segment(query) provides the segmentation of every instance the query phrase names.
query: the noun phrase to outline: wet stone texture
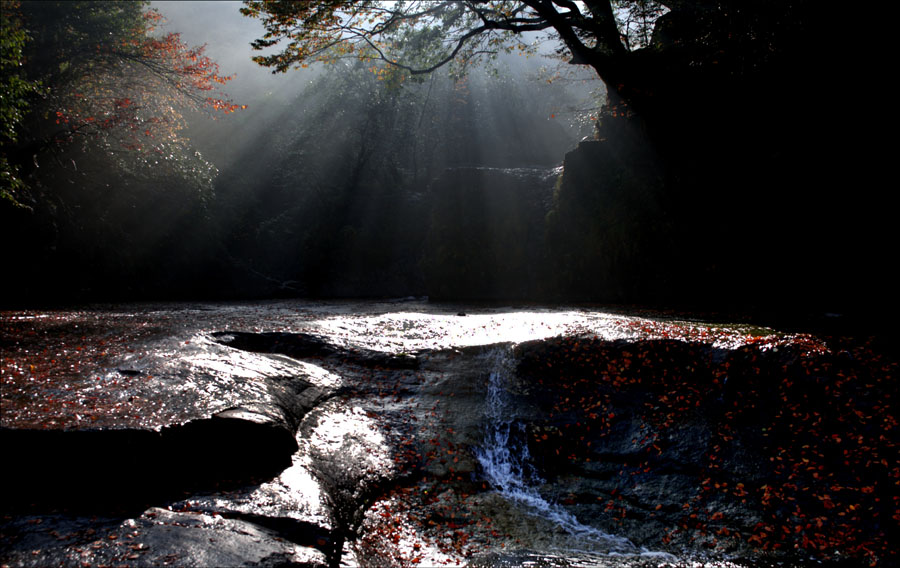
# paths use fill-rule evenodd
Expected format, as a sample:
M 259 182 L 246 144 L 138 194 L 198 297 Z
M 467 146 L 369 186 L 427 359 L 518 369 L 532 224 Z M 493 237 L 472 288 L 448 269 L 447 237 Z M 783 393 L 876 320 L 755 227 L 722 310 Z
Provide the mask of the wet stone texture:
M 22 529 L 28 536 L 17 543 L 4 560 L 11 565 L 29 566 L 68 565 L 140 565 L 205 567 L 214 566 L 321 566 L 325 560 L 324 554 L 316 548 L 314 531 L 293 530 L 281 527 L 270 528 L 262 524 L 217 514 L 150 508 L 137 517 L 114 524 L 76 518 L 52 517 L 32 517 L 24 519 L 25 524 L 44 519 L 42 530 Z M 6 530 L 15 530 L 19 521 L 6 523 Z
M 0 519 L 0 564 L 12 566 L 436 566 L 648 566 L 893 565 L 900 518 L 895 357 L 874 339 L 788 334 L 769 329 L 585 310 L 443 306 L 407 300 L 381 303 L 317 302 L 106 307 L 80 311 L 0 313 L 3 374 L 0 440 L 4 454 Z

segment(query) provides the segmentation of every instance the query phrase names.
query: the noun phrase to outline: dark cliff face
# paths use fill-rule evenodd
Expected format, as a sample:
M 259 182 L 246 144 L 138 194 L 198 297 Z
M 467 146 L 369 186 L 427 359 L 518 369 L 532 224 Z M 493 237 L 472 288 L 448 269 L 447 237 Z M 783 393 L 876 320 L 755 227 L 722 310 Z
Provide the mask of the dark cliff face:
M 553 296 L 567 300 L 648 302 L 667 297 L 670 249 L 665 237 L 671 223 L 662 188 L 663 172 L 652 150 L 628 131 L 609 132 L 612 139 L 585 141 L 566 155 L 563 174 L 554 197 L 553 208 L 547 219 L 546 234 L 546 264 L 543 275 Z
M 431 268 L 429 291 L 435 298 L 520 297 L 560 301 L 616 302 L 765 312 L 775 316 L 798 317 L 827 313 L 849 314 L 873 324 L 883 312 L 898 313 L 886 269 L 892 241 L 887 210 L 860 161 L 859 183 L 849 183 L 854 169 L 834 148 L 817 153 L 823 142 L 794 151 L 787 147 L 814 132 L 798 133 L 796 124 L 745 135 L 738 131 L 705 137 L 702 128 L 665 143 L 649 138 L 635 118 L 607 118 L 598 131 L 598 140 L 585 141 L 567 154 L 548 209 L 545 188 L 524 181 L 483 176 L 468 180 L 458 173 L 442 177 L 433 210 L 430 246 L 425 257 Z M 456 283 L 436 283 L 454 278 Z
M 556 169 L 538 169 L 456 168 L 447 170 L 433 182 L 430 188 L 432 203 L 431 221 L 423 261 L 428 294 L 432 299 L 487 300 L 516 299 L 532 299 L 540 296 L 543 255 L 543 227 L 557 173 Z
M 796 336 L 725 349 L 702 342 L 666 340 L 603 342 L 591 337 L 574 337 L 520 345 L 516 383 L 527 413 L 520 418 L 526 426 L 529 451 L 546 482 L 543 491 L 588 523 L 654 549 L 712 551 L 748 558 L 786 558 L 799 563 L 829 559 L 840 564 L 842 556 L 888 562 L 897 513 L 892 479 L 896 477 L 896 432 L 883 401 L 894 399 L 896 387 L 888 376 L 897 363 L 892 357 L 872 356 L 871 344 L 859 341 Z

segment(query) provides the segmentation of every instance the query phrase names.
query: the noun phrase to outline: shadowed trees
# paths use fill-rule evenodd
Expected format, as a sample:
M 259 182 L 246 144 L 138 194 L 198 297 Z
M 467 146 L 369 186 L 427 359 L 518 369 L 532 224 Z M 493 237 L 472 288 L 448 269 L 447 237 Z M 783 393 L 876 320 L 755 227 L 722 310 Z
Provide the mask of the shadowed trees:
M 846 41 L 848 22 L 838 23 L 834 12 L 807 0 L 744 2 L 728 0 L 614 1 L 524 0 L 417 2 L 396 3 L 327 1 L 301 3 L 247 0 L 242 13 L 262 20 L 267 32 L 253 44 L 265 52 L 255 60 L 279 73 L 312 63 L 357 59 L 394 83 L 409 80 L 445 65 L 460 72 L 473 62 L 510 49 L 527 49 L 526 32 L 549 32 L 559 40 L 561 53 L 572 63 L 591 67 L 606 85 L 609 99 L 600 121 L 597 169 L 579 174 L 586 183 L 579 189 L 564 182 L 555 216 L 556 243 L 570 243 L 554 253 L 556 259 L 573 250 L 573 263 L 557 269 L 577 280 L 587 271 L 609 280 L 609 272 L 628 265 L 632 280 L 593 286 L 585 295 L 598 299 L 627 298 L 633 301 L 648 300 L 632 283 L 639 280 L 652 297 L 704 302 L 772 304 L 791 311 L 801 306 L 830 311 L 875 307 L 889 297 L 884 257 L 890 223 L 873 170 L 879 167 L 859 118 L 846 114 L 846 100 L 831 87 L 839 70 L 862 68 L 867 78 L 876 67 L 861 45 Z M 659 168 L 648 178 L 637 170 L 649 154 Z M 610 202 L 635 222 L 611 219 Z M 585 246 L 583 241 L 616 240 L 615 246 Z M 592 247 L 608 256 L 586 255 L 577 250 Z M 660 269 L 645 269 L 655 259 L 665 263 Z M 618 178 L 634 187 L 614 187 Z M 616 149 L 636 147 L 634 156 Z M 564 218 L 567 207 L 578 219 Z
M 16 126 L 16 143 L 5 148 L 11 164 L 19 169 L 26 179 L 48 161 L 48 156 L 60 156 L 76 141 L 91 146 L 91 150 L 105 154 L 118 166 L 133 168 L 163 167 L 199 182 L 211 176 L 210 166 L 200 159 L 181 134 L 185 124 L 182 112 L 187 109 L 231 112 L 240 107 L 226 99 L 219 88 L 231 78 L 219 74 L 216 63 L 204 55 L 203 48 L 192 48 L 183 43 L 177 33 L 159 34 L 155 30 L 162 17 L 143 2 L 25 2 L 18 5 L 4 2 L 4 11 L 13 14 L 27 37 L 21 59 L 23 76 L 44 86 L 43 96 L 29 100 L 31 110 Z
M 217 170 L 184 137 L 185 112 L 229 113 L 239 108 L 220 91 L 229 78 L 219 73 L 217 65 L 198 48 L 188 47 L 177 34 L 156 31 L 162 17 L 145 2 L 4 2 L 3 168 L 2 241 L 18 243 L 9 249 L 8 266 L 25 272 L 7 283 L 12 293 L 6 300 L 15 301 L 61 287 L 62 297 L 91 289 L 108 289 L 124 295 L 150 286 L 150 276 L 163 261 L 181 261 L 203 238 L 201 228 Z M 12 60 L 9 76 L 5 67 Z
M 240 287 L 260 293 L 360 296 L 424 295 L 422 267 L 423 246 L 431 219 L 434 179 L 447 169 L 468 166 L 516 167 L 557 165 L 559 157 L 574 144 L 579 132 L 550 117 L 551 109 L 580 102 L 576 93 L 568 93 L 565 86 L 531 82 L 499 68 L 495 74 L 474 71 L 464 82 L 442 72 L 399 89 L 386 87 L 363 61 L 343 61 L 327 68 L 294 100 L 275 128 L 265 133 L 266 144 L 251 144 L 233 167 L 222 168 L 215 215 L 223 228 L 240 227 L 227 235 L 225 245 L 239 270 Z M 522 134 L 511 141 L 510 133 Z
M 590 66 L 607 85 L 612 114 L 637 112 L 651 125 L 676 109 L 685 114 L 684 104 L 696 99 L 702 107 L 724 94 L 733 95 L 758 79 L 822 50 L 819 21 L 821 9 L 809 2 L 762 1 L 749 4 L 727 0 L 591 0 L 577 3 L 569 0 L 516 0 L 383 3 L 330 0 L 298 3 L 273 0 L 246 0 L 242 13 L 262 20 L 267 33 L 253 44 L 256 49 L 270 51 L 253 59 L 279 73 L 315 62 L 331 62 L 349 57 L 366 61 L 394 80 L 428 73 L 445 64 L 458 68 L 505 50 L 529 48 L 522 35 L 528 32 L 549 32 L 556 36 L 571 63 Z

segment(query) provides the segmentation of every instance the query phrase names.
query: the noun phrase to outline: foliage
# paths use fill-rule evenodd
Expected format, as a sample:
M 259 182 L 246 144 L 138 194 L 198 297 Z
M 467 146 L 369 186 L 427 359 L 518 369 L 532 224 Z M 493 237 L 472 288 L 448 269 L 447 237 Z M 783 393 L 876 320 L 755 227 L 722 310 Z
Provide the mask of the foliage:
M 8 201 L 16 205 L 21 205 L 16 199 L 16 193 L 25 187 L 18 167 L 8 162 L 7 147 L 16 143 L 18 138 L 18 129 L 29 109 L 29 97 L 41 93 L 40 82 L 25 78 L 23 71 L 25 45 L 28 39 L 25 31 L 22 27 L 18 2 L 3 1 L 0 5 L 0 148 L 3 152 L 0 156 L 0 199 Z
M 153 34 L 162 17 L 155 10 L 146 10 L 147 3 L 101 2 L 49 2 L 23 4 L 29 28 L 36 36 L 28 68 L 30 76 L 41 79 L 50 91 L 32 125 L 34 152 L 57 148 L 77 139 L 93 143 L 115 159 L 123 157 L 122 150 L 136 156 L 133 163 L 172 164 L 173 169 L 184 168 L 184 160 L 195 156 L 179 133 L 184 127 L 183 109 L 231 112 L 241 107 L 226 99 L 219 89 L 231 78 L 219 74 L 217 65 L 203 53 L 203 47 L 189 48 L 175 32 L 160 37 Z M 200 160 L 194 166 L 198 173 L 211 173 L 209 165 Z
M 611 0 L 617 24 L 622 36 L 622 40 L 628 51 L 649 46 L 652 41 L 654 27 L 658 19 L 668 11 L 664 4 L 653 0 Z
M 44 86 L 21 97 L 29 113 L 19 112 L 15 124 L 4 116 L 4 129 L 15 137 L 4 136 L 4 171 L 17 172 L 16 202 L 28 206 L 29 212 L 2 209 L 3 240 L 27 233 L 32 237 L 11 251 L 11 263 L 31 267 L 30 276 L 9 287 L 22 294 L 35 297 L 58 281 L 58 272 L 70 270 L 69 295 L 94 294 L 106 289 L 125 296 L 160 284 L 172 275 L 152 273 L 165 257 L 183 266 L 183 277 L 189 280 L 199 264 L 188 257 L 211 243 L 206 216 L 218 169 L 199 153 L 184 135 L 188 113 L 212 118 L 242 108 L 228 100 L 222 89 L 231 77 L 220 74 L 217 64 L 204 53 L 204 47 L 188 47 L 177 33 L 158 33 L 163 18 L 145 2 L 81 2 L 22 2 L 19 31 L 31 38 L 21 49 L 19 73 L 23 80 Z M 85 269 L 85 265 L 107 274 L 103 277 Z M 177 245 L 191 234 L 191 245 Z M 4 25 L 4 35 L 14 28 Z
M 825 35 L 813 19 L 816 11 L 812 3 L 767 1 L 746 4 L 729 0 L 708 1 L 592 0 L 587 2 L 530 0 L 411 2 L 344 1 L 294 2 L 278 0 L 245 0 L 242 14 L 262 20 L 266 31 L 252 46 L 267 53 L 254 59 L 278 73 L 313 63 L 355 58 L 371 63 L 375 71 L 396 80 L 427 73 L 447 63 L 463 69 L 471 62 L 511 49 L 534 49 L 525 43 L 539 34 L 548 34 L 559 42 L 558 54 L 573 63 L 591 67 L 606 84 L 610 116 L 639 115 L 652 136 L 676 136 L 684 131 L 684 122 L 704 112 L 715 126 L 717 113 L 745 106 L 763 93 L 746 88 L 748 81 L 765 90 L 778 83 L 788 91 L 798 79 L 785 71 L 815 55 L 814 48 Z
M 304 67 L 313 62 L 331 62 L 344 58 L 355 58 L 369 63 L 380 62 L 388 65 L 379 71 L 387 76 L 425 74 L 453 61 L 463 65 L 481 56 L 509 48 L 511 35 L 515 28 L 488 23 L 487 18 L 494 22 L 502 20 L 512 23 L 522 19 L 524 8 L 516 2 L 496 2 L 486 7 L 467 2 L 401 2 L 390 4 L 374 1 L 277 2 L 247 0 L 241 10 L 244 15 L 262 19 L 266 29 L 266 36 L 253 42 L 254 49 L 261 50 L 277 45 L 284 38 L 289 44 L 279 53 L 254 57 L 259 64 L 273 68 L 277 72 L 285 72 L 293 66 Z
M 621 0 L 585 2 L 530 0 L 411 2 L 384 3 L 376 1 L 354 2 L 335 0 L 302 3 L 273 0 L 245 0 L 242 14 L 263 20 L 267 32 L 253 43 L 254 49 L 263 50 L 278 46 L 283 40 L 287 43 L 281 50 L 253 58 L 261 65 L 273 68 L 274 72 L 284 72 L 294 66 L 304 67 L 313 62 L 329 62 L 348 57 L 385 64 L 384 72 L 417 75 L 431 72 L 451 62 L 463 68 L 470 62 L 511 49 L 534 50 L 535 46 L 526 43 L 522 35 L 529 32 L 553 32 L 571 57 L 571 62 L 591 65 L 607 83 L 618 89 L 622 63 L 633 51 L 651 46 L 654 27 L 658 19 L 668 11 L 667 3 L 650 0 Z

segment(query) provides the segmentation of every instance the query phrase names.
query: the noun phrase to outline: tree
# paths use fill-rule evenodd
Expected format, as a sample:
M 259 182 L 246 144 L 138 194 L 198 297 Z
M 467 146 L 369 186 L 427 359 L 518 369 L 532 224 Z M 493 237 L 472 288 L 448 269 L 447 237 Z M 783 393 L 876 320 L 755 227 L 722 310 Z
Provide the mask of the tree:
M 294 2 L 279 0 L 244 0 L 243 15 L 262 19 L 267 33 L 252 44 L 257 51 L 280 46 L 280 50 L 255 57 L 256 62 L 280 72 L 317 61 L 330 61 L 347 56 L 381 63 L 386 73 L 416 76 L 450 63 L 464 64 L 502 49 L 527 49 L 521 35 L 527 32 L 553 32 L 561 43 L 560 52 L 567 52 L 571 63 L 591 66 L 608 87 L 611 113 L 636 112 L 652 115 L 665 106 L 679 105 L 704 93 L 713 82 L 725 83 L 755 73 L 806 39 L 805 16 L 815 12 L 806 2 L 764 1 L 749 3 L 732 0 L 624 0 L 447 0 L 439 2 L 397 2 L 326 0 L 314 2 Z
M 25 2 L 21 4 L 21 29 L 32 37 L 21 57 L 25 78 L 45 86 L 44 97 L 30 99 L 31 113 L 14 125 L 4 118 L 4 125 L 16 129 L 16 142 L 8 149 L 11 167 L 19 169 L 26 176 L 34 172 L 48 152 L 57 152 L 76 141 L 88 143 L 108 154 L 122 167 L 135 167 L 141 164 L 166 165 L 187 175 L 208 175 L 210 165 L 199 159 L 179 133 L 185 125 L 182 113 L 185 109 L 231 112 L 241 107 L 227 99 L 220 89 L 230 78 L 219 73 L 217 64 L 203 53 L 203 47 L 188 47 L 177 33 L 157 34 L 156 29 L 162 18 L 147 2 L 81 2 Z
M 16 205 L 20 205 L 16 198 L 16 193 L 23 190 L 25 186 L 18 167 L 8 162 L 6 149 L 13 146 L 18 142 L 18 130 L 29 108 L 29 97 L 41 92 L 40 83 L 26 78 L 23 71 L 24 55 L 27 35 L 22 26 L 18 2 L 3 2 L 0 6 L 0 151 L 0 199 Z
M 294 2 L 283 0 L 245 0 L 242 14 L 261 19 L 266 32 L 252 45 L 261 52 L 254 60 L 278 73 L 313 63 L 353 57 L 367 62 L 374 72 L 398 81 L 421 76 L 445 65 L 463 69 L 471 62 L 511 49 L 529 49 L 529 33 L 549 33 L 559 41 L 561 55 L 574 64 L 590 66 L 606 85 L 608 100 L 597 136 L 609 142 L 596 150 L 616 160 L 614 169 L 605 171 L 594 162 L 581 176 L 584 185 L 571 202 L 573 211 L 585 205 L 580 196 L 600 192 L 615 171 L 637 182 L 618 186 L 647 190 L 640 171 L 644 159 L 659 167 L 658 183 L 643 202 L 664 213 L 670 231 L 651 240 L 655 243 L 672 243 L 648 254 L 634 246 L 643 227 L 664 224 L 644 217 L 614 235 L 600 211 L 585 211 L 585 219 L 596 219 L 595 228 L 623 243 L 619 249 L 647 258 L 669 258 L 670 281 L 683 281 L 682 290 L 725 290 L 723 298 L 747 297 L 767 289 L 767 300 L 792 304 L 795 297 L 816 299 L 874 297 L 854 280 L 859 273 L 876 273 L 871 267 L 883 265 L 877 243 L 889 242 L 883 192 L 872 174 L 890 160 L 882 152 L 870 151 L 874 137 L 864 131 L 865 117 L 887 116 L 882 86 L 886 36 L 852 41 L 850 22 L 835 22 L 846 14 L 807 0 L 468 0 L 386 2 L 338 0 Z M 570 218 L 558 219 L 559 226 L 575 232 Z M 632 200 L 622 200 L 622 209 L 634 209 Z M 848 92 L 845 78 L 861 89 Z M 865 104 L 868 115 L 848 102 Z M 829 276 L 831 270 L 846 275 L 839 279 Z M 842 259 L 841 269 L 833 269 L 835 258 Z
M 7 248 L 8 265 L 19 267 L 19 277 L 5 283 L 14 301 L 51 296 L 60 298 L 140 295 L 182 292 L 202 279 L 204 254 L 215 244 L 208 217 L 217 168 L 205 159 L 183 134 L 190 111 L 211 117 L 239 109 L 221 90 L 228 80 L 201 47 L 188 47 L 177 34 L 158 31 L 163 18 L 145 2 L 23 2 L 17 6 L 3 0 L 4 73 L 3 78 L 3 179 L 19 181 L 0 204 L 0 241 L 16 244 Z M 7 79 L 13 77 L 40 87 L 7 100 Z M 7 58 L 7 37 L 21 50 Z M 7 73 L 7 59 L 15 63 L 15 75 Z M 18 113 L 7 112 L 11 103 Z

